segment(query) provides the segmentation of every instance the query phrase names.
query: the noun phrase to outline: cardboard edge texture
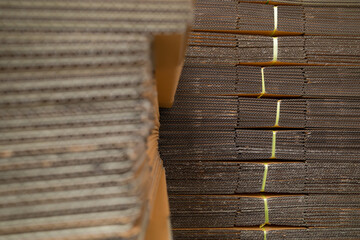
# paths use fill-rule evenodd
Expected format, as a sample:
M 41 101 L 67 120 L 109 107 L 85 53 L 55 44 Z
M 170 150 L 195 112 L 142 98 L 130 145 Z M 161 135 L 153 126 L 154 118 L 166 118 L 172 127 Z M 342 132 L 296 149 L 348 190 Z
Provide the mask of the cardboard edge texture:
M 162 163 L 158 150 L 158 142 L 160 122 L 159 105 L 157 95 L 155 94 L 151 98 L 154 110 L 154 127 L 147 141 L 147 155 L 149 159 L 149 166 L 152 177 L 152 181 L 149 185 L 149 191 L 147 197 L 147 206 L 145 206 L 146 218 L 144 231 L 142 234 L 141 239 L 148 240 L 172 240 L 172 234 L 170 222 L 170 213 L 165 174 L 165 170 Z M 156 93 L 156 89 L 154 85 L 154 93 Z
M 170 215 L 168 199 L 166 183 L 165 172 L 163 168 L 161 172 L 161 177 L 158 188 L 154 205 L 150 214 L 150 219 L 145 238 L 145 240 L 168 240 L 172 239 L 170 224 Z

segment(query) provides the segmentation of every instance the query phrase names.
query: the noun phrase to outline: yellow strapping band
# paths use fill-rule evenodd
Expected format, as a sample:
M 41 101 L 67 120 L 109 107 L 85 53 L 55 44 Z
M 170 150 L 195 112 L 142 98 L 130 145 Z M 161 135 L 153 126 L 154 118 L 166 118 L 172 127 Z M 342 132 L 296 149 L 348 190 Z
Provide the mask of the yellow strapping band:
M 272 33 L 271 32 L 271 36 L 272 36 L 276 33 L 278 25 L 278 7 L 276 6 L 274 6 L 274 29 Z
M 264 171 L 262 184 L 261 191 L 259 192 L 264 192 L 265 190 L 266 183 L 268 170 L 268 165 L 266 162 L 264 165 Z
M 266 225 L 270 224 L 269 219 L 268 203 L 267 200 L 266 196 L 262 195 L 262 197 L 264 201 L 264 206 L 265 222 L 259 227 L 262 228 Z
M 278 100 L 277 103 L 277 105 L 276 118 L 274 127 L 279 127 L 280 112 L 280 108 L 281 100 Z
M 273 131 L 272 142 L 272 151 L 270 159 L 271 157 L 271 159 L 275 159 L 276 157 L 276 137 L 277 131 Z
M 278 39 L 277 37 L 273 37 L 273 58 L 272 62 L 275 63 L 277 61 L 278 55 Z
M 259 98 L 260 98 L 266 93 L 265 86 L 265 80 L 264 71 L 264 67 L 262 67 L 261 70 L 262 85 L 262 91 L 258 97 Z
M 264 240 L 268 239 L 267 238 L 267 232 L 265 228 L 263 227 L 259 227 L 263 230 L 264 236 Z

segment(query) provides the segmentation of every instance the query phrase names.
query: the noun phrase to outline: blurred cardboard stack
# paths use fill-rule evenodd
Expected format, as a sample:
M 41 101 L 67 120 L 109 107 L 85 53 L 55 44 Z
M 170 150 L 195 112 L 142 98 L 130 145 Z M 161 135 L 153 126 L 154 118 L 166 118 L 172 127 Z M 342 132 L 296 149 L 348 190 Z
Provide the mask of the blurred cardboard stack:
M 176 1 L 141 0 L 121 1 L 63 1 L 25 0 L 21 1 L 1 1 L 0 46 L 0 127 L 1 131 L 0 150 L 0 239 L 145 239 L 170 239 L 166 186 L 161 160 L 157 150 L 159 119 L 155 74 L 160 76 L 164 71 L 161 64 L 161 55 L 168 50 L 166 46 L 157 47 L 157 41 L 169 38 L 177 39 L 181 47 L 191 20 L 192 3 L 188 0 Z M 175 58 L 167 67 L 167 74 L 171 73 L 176 81 L 174 70 L 181 67 L 182 48 L 178 48 Z M 155 226 L 153 221 L 164 222 L 163 226 Z M 164 93 L 170 100 L 173 93 Z

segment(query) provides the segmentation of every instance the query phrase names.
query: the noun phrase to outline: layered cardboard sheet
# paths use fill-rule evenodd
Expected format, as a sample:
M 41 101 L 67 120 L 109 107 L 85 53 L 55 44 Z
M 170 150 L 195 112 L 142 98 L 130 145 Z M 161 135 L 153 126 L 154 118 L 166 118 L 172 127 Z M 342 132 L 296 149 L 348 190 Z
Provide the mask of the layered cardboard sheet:
M 144 239 L 151 215 L 163 207 L 152 208 L 157 201 L 167 202 L 163 169 L 157 146 L 159 123 L 158 102 L 154 69 L 163 66 L 154 62 L 164 62 L 163 57 L 153 45 L 155 36 L 180 36 L 183 42 L 192 17 L 192 4 L 190 0 L 170 1 L 149 0 L 103 1 L 62 1 L 1 1 L 0 68 L 0 193 L 0 239 Z M 168 208 L 164 205 L 161 220 L 168 219 L 166 215 Z M 173 61 L 181 67 L 181 54 Z M 171 97 L 164 101 L 171 105 Z M 160 178 L 163 185 L 159 189 Z M 160 239 L 151 237 L 146 239 Z
M 266 34 L 268 31 L 274 35 L 286 33 L 312 35 L 359 35 L 360 33 L 358 26 L 360 20 L 359 15 L 360 11 L 359 8 L 360 4 L 357 0 L 351 1 L 311 1 L 313 0 L 295 1 L 284 0 L 276 1 L 260 1 L 256 0 L 244 1 L 233 1 L 197 0 L 195 6 L 195 13 L 194 30 L 199 31 L 231 31 L 248 34 Z
M 172 109 L 161 109 L 159 149 L 166 169 L 174 238 L 179 240 L 196 239 L 359 239 L 359 162 L 360 156 L 359 147 L 359 75 L 359 7 L 356 1 L 236 1 L 229 0 L 216 1 L 198 0 L 195 5 L 195 23 L 188 42 L 185 63 Z
M 268 67 L 239 65 L 237 66 L 224 66 L 213 64 L 192 63 L 186 62 L 182 73 L 177 92 L 177 99 L 184 95 L 203 95 L 214 96 L 218 95 L 223 96 L 230 95 L 260 97 L 285 97 L 289 98 L 293 97 L 316 98 L 359 98 L 360 90 L 357 80 L 360 76 L 360 69 L 356 66 L 266 66 Z
M 329 239 L 333 240 L 338 239 L 357 239 L 360 233 L 358 228 L 341 228 L 341 230 L 336 228 L 306 228 L 308 229 L 300 228 L 280 228 L 275 227 L 271 228 L 267 228 L 266 230 L 251 228 L 209 228 L 187 229 L 174 229 L 174 237 L 177 239 L 204 239 L 208 240 L 217 239 L 223 239 L 227 240 L 240 239 L 248 240 L 257 239 L 289 239 L 293 240 L 304 239 Z
M 2 73 L 1 96 L 1 180 L 1 233 L 5 239 L 46 239 L 50 237 L 76 239 L 98 239 L 116 236 L 128 239 L 136 239 L 141 232 L 141 223 L 146 220 L 144 211 L 148 200 L 148 179 L 154 177 L 149 166 L 149 157 L 146 153 L 148 137 L 154 127 L 154 108 L 151 100 L 157 96 L 152 93 L 154 84 L 150 70 L 150 51 L 147 37 L 125 34 L 118 34 L 108 38 L 85 33 L 84 35 L 65 33 L 60 36 L 49 34 L 37 41 L 38 33 L 11 33 L 3 37 L 3 46 L 9 45 L 11 51 L 6 59 L 7 65 Z M 89 42 L 84 39 L 85 35 L 95 38 Z M 103 59 L 109 62 L 105 65 L 99 65 Z M 100 53 L 93 51 L 98 46 Z M 122 56 L 112 58 L 111 54 L 118 55 Z
M 174 228 L 194 228 L 211 227 L 215 228 L 248 227 L 260 226 L 264 224 L 279 226 L 310 227 L 357 227 L 359 224 L 359 217 L 360 211 L 357 207 L 359 204 L 358 195 L 352 195 L 299 195 L 295 194 L 293 195 L 276 195 L 264 197 L 260 196 L 242 195 L 178 195 L 169 197 L 170 205 L 172 210 L 173 220 L 172 224 Z M 332 217 L 336 216 L 336 222 Z

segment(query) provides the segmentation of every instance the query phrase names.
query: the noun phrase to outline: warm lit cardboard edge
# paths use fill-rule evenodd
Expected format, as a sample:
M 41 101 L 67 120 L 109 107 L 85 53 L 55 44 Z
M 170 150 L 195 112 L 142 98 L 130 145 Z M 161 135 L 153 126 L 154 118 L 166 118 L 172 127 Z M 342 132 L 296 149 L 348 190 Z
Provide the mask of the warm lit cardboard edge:
M 181 72 L 184 62 L 188 36 L 189 30 L 184 33 L 180 34 L 179 33 L 173 34 L 163 34 L 154 36 L 154 41 L 153 43 L 155 75 L 157 87 L 159 106 L 163 108 L 168 108 L 172 107 Z
M 169 204 L 168 199 L 166 183 L 165 172 L 163 168 L 161 172 L 161 177 L 153 207 L 152 208 L 148 226 L 145 238 L 145 240 L 171 240 L 170 220 Z

